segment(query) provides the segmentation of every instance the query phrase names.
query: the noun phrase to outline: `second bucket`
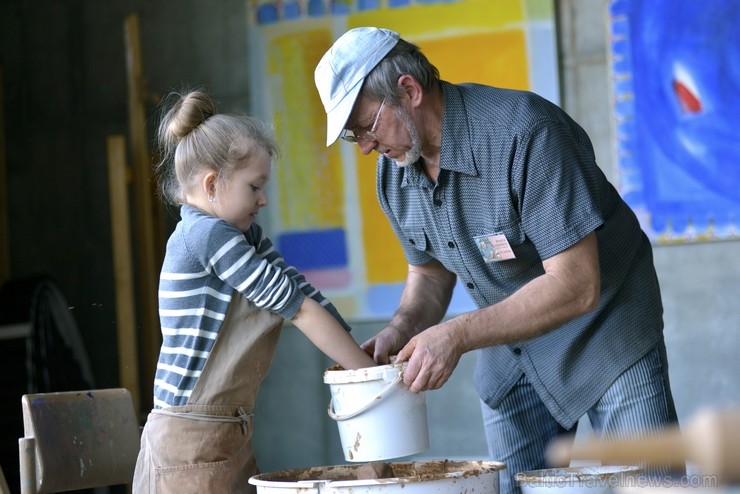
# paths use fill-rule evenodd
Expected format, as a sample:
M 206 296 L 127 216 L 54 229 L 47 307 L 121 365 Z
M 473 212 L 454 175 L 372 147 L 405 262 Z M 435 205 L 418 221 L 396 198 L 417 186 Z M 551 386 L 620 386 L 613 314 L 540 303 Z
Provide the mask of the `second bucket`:
M 330 385 L 331 395 L 328 411 L 330 417 L 336 420 L 345 459 L 351 462 L 364 462 L 393 459 L 418 453 L 429 448 L 429 440 L 426 398 L 424 392 L 412 393 L 403 382 L 403 371 L 408 363 L 404 362 L 354 370 L 328 368 L 324 374 L 324 382 Z

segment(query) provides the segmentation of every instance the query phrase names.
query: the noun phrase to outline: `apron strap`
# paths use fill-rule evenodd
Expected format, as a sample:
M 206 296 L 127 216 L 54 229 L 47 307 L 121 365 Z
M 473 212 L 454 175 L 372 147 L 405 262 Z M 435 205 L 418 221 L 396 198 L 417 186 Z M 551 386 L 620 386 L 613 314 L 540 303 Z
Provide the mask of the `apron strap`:
M 153 409 L 150 413 L 180 418 L 210 422 L 235 423 L 239 423 L 242 430 L 243 435 L 247 435 L 247 426 L 253 415 L 252 413 L 248 413 L 244 407 L 238 407 L 237 409 L 236 416 L 228 416 L 204 414 L 185 412 L 175 412 L 164 409 Z

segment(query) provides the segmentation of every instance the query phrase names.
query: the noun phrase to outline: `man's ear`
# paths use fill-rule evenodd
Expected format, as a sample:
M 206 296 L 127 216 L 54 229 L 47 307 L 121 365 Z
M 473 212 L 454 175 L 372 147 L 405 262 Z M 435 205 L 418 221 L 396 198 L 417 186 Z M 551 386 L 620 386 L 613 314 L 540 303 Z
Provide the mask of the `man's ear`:
M 404 74 L 399 77 L 398 84 L 409 98 L 412 106 L 416 106 L 420 105 L 423 98 L 423 89 L 417 80 L 412 76 L 408 74 Z

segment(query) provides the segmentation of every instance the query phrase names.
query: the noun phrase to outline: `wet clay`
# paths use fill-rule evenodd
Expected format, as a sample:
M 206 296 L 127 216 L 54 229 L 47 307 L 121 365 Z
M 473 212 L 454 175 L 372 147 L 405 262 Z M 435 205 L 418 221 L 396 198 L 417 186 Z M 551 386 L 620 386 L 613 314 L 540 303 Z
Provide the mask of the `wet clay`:
M 393 479 L 403 482 L 421 482 L 444 478 L 451 474 L 461 477 L 477 476 L 504 468 L 502 464 L 494 464 L 482 461 L 460 461 L 437 460 L 429 461 L 398 463 L 374 462 L 358 465 L 342 465 L 289 470 L 258 475 L 258 478 L 265 481 L 281 481 L 293 482 L 315 480 L 343 481 L 364 480 Z
M 374 461 L 358 466 L 355 470 L 355 476 L 356 480 L 375 479 L 380 479 L 393 478 L 395 475 L 390 463 L 386 462 Z

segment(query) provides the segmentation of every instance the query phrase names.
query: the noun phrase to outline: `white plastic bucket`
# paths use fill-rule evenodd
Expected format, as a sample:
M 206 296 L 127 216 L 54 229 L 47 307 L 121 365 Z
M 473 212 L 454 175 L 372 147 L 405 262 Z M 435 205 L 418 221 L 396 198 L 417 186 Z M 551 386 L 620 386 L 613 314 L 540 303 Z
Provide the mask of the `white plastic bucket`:
M 360 473 L 361 465 L 340 465 L 289 470 L 260 474 L 250 478 L 249 483 L 256 486 L 258 494 L 458 494 L 462 493 L 487 494 L 499 494 L 499 471 L 507 467 L 501 462 L 473 460 L 468 461 L 432 460 L 403 463 L 389 463 L 393 477 L 366 479 Z
M 337 423 L 345 460 L 352 462 L 364 462 L 397 458 L 418 453 L 429 448 L 429 435 L 425 392 L 413 393 L 404 385 L 402 377 L 406 362 L 353 370 L 339 370 L 327 369 L 324 375 L 324 382 L 330 385 L 331 399 L 327 412 Z

